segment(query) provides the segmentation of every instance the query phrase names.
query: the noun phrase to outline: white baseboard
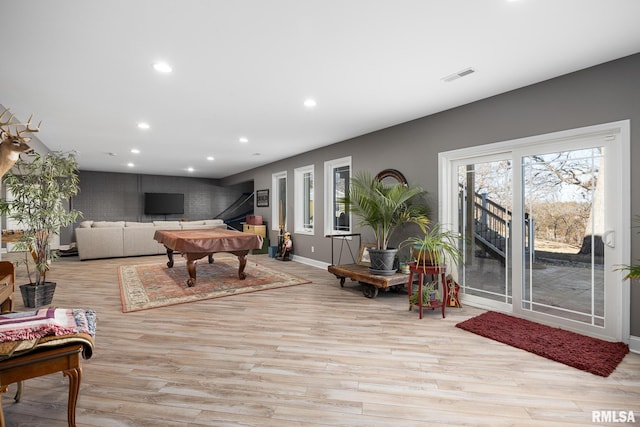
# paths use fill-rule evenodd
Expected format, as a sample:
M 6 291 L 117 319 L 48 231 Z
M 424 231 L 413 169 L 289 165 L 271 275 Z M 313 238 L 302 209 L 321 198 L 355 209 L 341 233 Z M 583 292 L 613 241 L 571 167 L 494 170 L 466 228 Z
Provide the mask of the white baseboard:
M 303 264 L 326 270 L 327 268 L 330 264 L 313 259 L 308 258 L 299 256 L 297 255 L 293 255 L 292 257 L 292 261 L 293 261 Z
M 629 347 L 630 351 L 636 353 L 640 354 L 640 337 L 636 336 L 630 336 L 629 343 Z

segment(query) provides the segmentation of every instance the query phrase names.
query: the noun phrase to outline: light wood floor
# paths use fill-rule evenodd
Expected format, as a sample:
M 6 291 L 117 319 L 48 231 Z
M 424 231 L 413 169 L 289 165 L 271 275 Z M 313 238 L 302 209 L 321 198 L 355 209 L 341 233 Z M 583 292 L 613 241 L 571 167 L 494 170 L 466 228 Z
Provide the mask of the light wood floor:
M 77 412 L 78 426 L 428 426 L 447 425 L 496 426 L 528 426 L 591 425 L 592 410 L 633 410 L 640 423 L 640 354 L 628 354 L 610 378 L 599 377 L 458 329 L 455 324 L 482 312 L 475 308 L 450 309 L 446 319 L 431 311 L 420 321 L 416 312 L 409 312 L 406 294 L 387 292 L 374 299 L 364 298 L 357 283 L 347 281 L 343 289 L 336 278 L 324 270 L 256 255 L 248 261 L 268 264 L 312 279 L 310 284 L 126 314 L 122 314 L 117 275 L 117 265 L 166 261 L 164 256 L 88 261 L 65 258 L 56 261 L 49 277 L 59 283 L 53 304 L 59 307 L 88 307 L 98 311 L 97 347 L 93 358 L 85 362 Z M 3 397 L 7 426 L 66 426 L 67 377 L 56 374 L 26 381 L 21 403 L 13 403 L 14 384 Z M 24 309 L 17 289 L 16 310 Z M 24 283 L 24 267 L 20 267 L 18 284 Z

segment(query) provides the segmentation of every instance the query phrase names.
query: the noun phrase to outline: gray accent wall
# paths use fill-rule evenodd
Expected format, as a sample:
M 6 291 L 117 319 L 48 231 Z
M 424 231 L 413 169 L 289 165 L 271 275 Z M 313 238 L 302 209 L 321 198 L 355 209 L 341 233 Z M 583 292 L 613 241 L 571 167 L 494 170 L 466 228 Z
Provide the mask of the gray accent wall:
M 315 164 L 315 210 L 314 219 L 316 231 L 314 236 L 293 235 L 296 255 L 329 263 L 331 259 L 330 240 L 324 237 L 323 207 L 324 181 L 324 162 L 351 155 L 353 171 L 367 170 L 374 174 L 384 169 L 393 168 L 402 172 L 410 183 L 420 184 L 428 191 L 434 218 L 437 218 L 438 156 L 440 152 L 628 119 L 631 123 L 631 215 L 640 214 L 640 169 L 634 166 L 640 164 L 640 53 L 512 91 L 335 144 L 226 178 L 222 181 L 227 186 L 253 180 L 255 189 L 271 189 L 271 173 L 287 170 L 289 200 L 292 201 L 294 168 Z M 631 285 L 631 335 L 640 336 L 640 284 Z M 626 239 L 631 239 L 631 256 L 634 261 L 640 259 L 640 235 L 634 232 Z M 271 208 L 256 208 L 255 214 L 271 221 Z M 289 203 L 286 210 L 290 229 L 293 223 L 293 203 Z M 271 231 L 270 236 L 274 242 L 275 232 Z
M 73 208 L 83 212 L 83 218 L 79 220 L 115 221 L 119 220 L 147 222 L 155 220 L 194 220 L 214 218 L 228 207 L 245 193 L 253 192 L 253 183 L 249 181 L 232 185 L 220 185 L 219 180 L 199 178 L 180 177 L 84 171 L 80 171 L 80 193 L 72 200 Z M 144 214 L 144 192 L 157 193 L 182 193 L 185 197 L 185 211 L 183 215 L 167 215 L 149 216 Z

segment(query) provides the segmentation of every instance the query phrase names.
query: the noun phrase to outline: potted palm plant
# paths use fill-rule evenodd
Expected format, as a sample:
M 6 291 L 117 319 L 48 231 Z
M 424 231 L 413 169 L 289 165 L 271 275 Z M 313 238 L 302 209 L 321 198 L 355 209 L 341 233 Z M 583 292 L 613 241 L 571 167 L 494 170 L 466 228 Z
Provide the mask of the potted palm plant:
M 630 265 L 622 268 L 622 270 L 626 271 L 627 273 L 625 277 L 625 279 L 640 279 L 640 265 Z
M 426 193 L 420 186 L 411 186 L 400 182 L 389 184 L 377 179 L 367 172 L 360 172 L 355 174 L 347 191 L 345 197 L 341 199 L 353 214 L 360 217 L 359 226 L 370 227 L 373 232 L 376 247 L 369 250 L 371 264 L 370 273 L 380 275 L 391 275 L 395 273 L 394 263 L 397 249 L 389 248 L 389 243 L 394 232 L 404 225 L 410 223 L 417 224 L 424 232 L 429 223 L 428 214 L 428 207 L 422 201 L 422 196 Z
M 35 280 L 32 280 L 31 271 L 27 262 L 27 270 L 30 284 L 20 286 L 25 307 L 35 307 L 51 304 L 56 283 L 46 281 L 46 275 L 52 261 L 57 255 L 57 251 L 52 250 L 51 241 L 60 229 L 76 221 L 82 212 L 64 207 L 64 202 L 79 192 L 79 181 L 77 163 L 73 153 L 49 152 L 44 155 L 37 154 L 27 159 L 19 159 L 10 173 L 5 176 L 3 183 L 13 198 L 0 200 L 0 214 L 6 215 L 17 223 L 23 233 L 13 249 L 25 252 L 26 260 L 32 255 L 35 266 Z

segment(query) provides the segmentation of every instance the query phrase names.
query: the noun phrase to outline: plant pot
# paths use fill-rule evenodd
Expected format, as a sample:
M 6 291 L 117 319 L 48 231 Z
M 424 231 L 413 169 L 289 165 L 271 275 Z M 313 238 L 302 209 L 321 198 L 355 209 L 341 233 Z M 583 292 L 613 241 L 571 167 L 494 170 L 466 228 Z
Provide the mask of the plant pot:
M 396 259 L 397 249 L 388 249 L 382 250 L 369 248 L 370 265 L 369 272 L 374 275 L 389 276 L 394 275 L 397 271 L 398 267 L 396 263 Z
M 432 252 L 426 250 L 422 250 L 420 245 L 414 245 L 412 248 L 412 252 L 413 256 L 416 261 L 417 265 L 430 266 L 434 266 L 439 264 L 437 260 L 432 258 Z M 440 251 L 440 257 L 442 260 L 443 256 L 442 251 Z
M 24 306 L 28 308 L 36 308 L 42 306 L 51 304 L 54 294 L 56 286 L 56 282 L 46 282 L 41 285 L 28 284 L 20 285 L 21 292 Z
M 400 272 L 403 274 L 409 274 L 410 272 L 410 268 L 408 263 L 404 262 L 402 263 L 400 263 Z

